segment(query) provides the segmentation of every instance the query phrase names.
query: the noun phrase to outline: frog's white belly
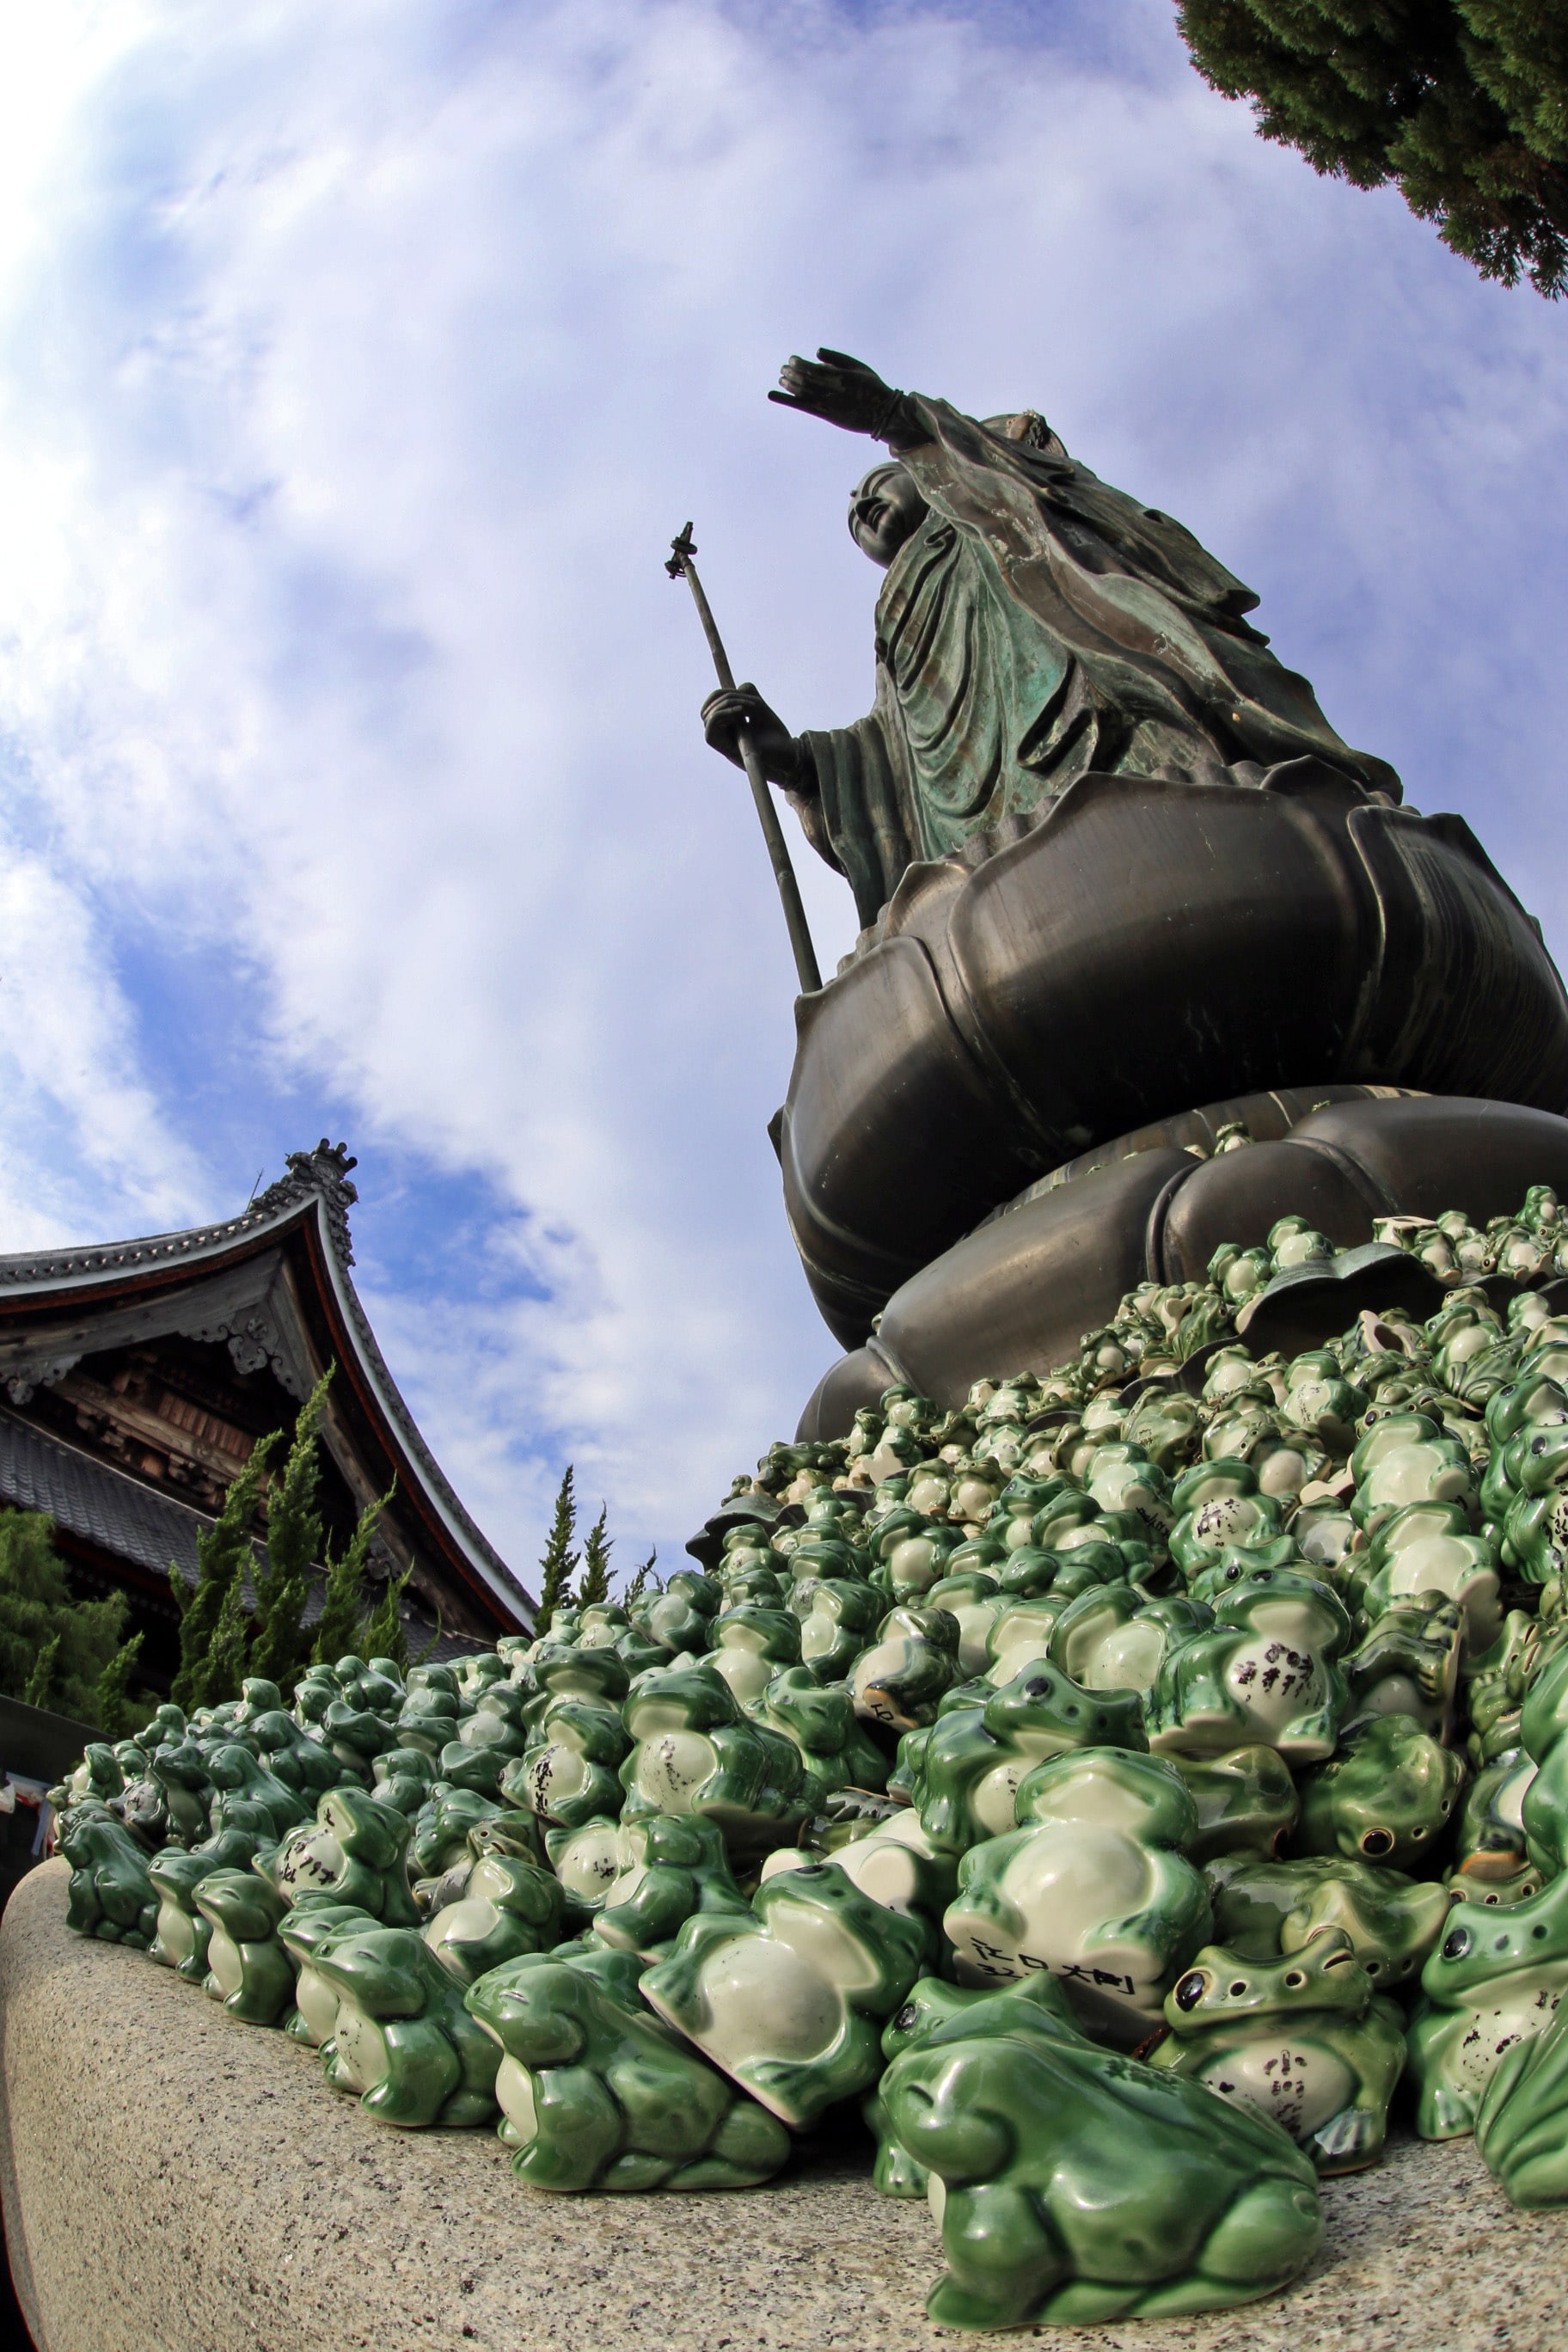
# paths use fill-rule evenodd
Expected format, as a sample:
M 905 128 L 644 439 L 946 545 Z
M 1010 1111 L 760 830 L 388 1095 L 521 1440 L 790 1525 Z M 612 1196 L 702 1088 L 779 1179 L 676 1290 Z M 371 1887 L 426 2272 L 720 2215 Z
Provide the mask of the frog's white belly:
M 1210 2060 L 1200 2069 L 1200 2079 L 1218 2095 L 1271 2118 L 1298 2141 L 1304 2141 L 1351 2103 L 1356 2089 L 1356 2076 L 1348 2063 L 1331 2047 L 1282 2035 L 1231 2046 Z
M 701 1734 L 680 1728 L 644 1741 L 638 1751 L 635 1780 L 639 1795 L 658 1811 L 674 1815 L 690 1812 L 692 1793 L 714 1774 L 718 1758 L 710 1742 Z
M 1500 1979 L 1494 1988 L 1479 1989 L 1471 2002 L 1468 2029 L 1455 2049 L 1452 2062 L 1455 2074 L 1476 2096 L 1484 2091 L 1499 2056 L 1515 2042 L 1533 2037 L 1550 2024 L 1563 1993 L 1562 1963 L 1538 1969 L 1521 1971 Z
M 342 2075 L 356 2092 L 364 2095 L 385 2077 L 389 2067 L 387 2047 L 382 2027 L 349 2002 L 340 2005 L 335 2035 L 338 2056 Z
M 170 1965 L 176 1966 L 189 1959 L 195 1950 L 195 1932 L 193 1922 L 173 1899 L 166 1895 L 161 1899 L 157 1926 L 158 1942 Z
M 243 1961 L 238 1948 L 225 1928 L 215 1923 L 208 1946 L 207 1958 L 209 1970 L 226 1999 L 239 1991 L 243 1979 Z
M 331 2038 L 336 2029 L 339 2002 L 338 1991 L 308 1960 L 301 1966 L 296 1986 L 296 2004 L 316 2048 Z

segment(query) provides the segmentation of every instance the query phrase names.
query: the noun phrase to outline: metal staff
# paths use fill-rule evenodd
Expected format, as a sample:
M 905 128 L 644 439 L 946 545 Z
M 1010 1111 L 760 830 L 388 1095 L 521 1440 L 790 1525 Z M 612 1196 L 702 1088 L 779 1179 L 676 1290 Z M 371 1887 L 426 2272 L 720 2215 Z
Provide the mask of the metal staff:
M 823 985 L 792 861 L 749 723 L 742 723 L 737 730 L 738 743 L 774 873 L 802 992 L 816 992 Z M 696 551 L 689 520 L 671 544 L 672 553 L 665 567 L 672 579 L 686 577 L 710 649 L 721 689 L 733 692 L 736 682 L 692 558 Z

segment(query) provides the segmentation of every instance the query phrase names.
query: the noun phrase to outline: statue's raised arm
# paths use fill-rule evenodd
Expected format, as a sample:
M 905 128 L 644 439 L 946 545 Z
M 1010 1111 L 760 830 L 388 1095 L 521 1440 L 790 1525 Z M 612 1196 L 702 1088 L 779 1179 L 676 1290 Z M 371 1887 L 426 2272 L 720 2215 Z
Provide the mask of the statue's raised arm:
M 1283 667 L 1245 616 L 1258 600 L 1178 522 L 1104 483 L 1074 459 L 1035 411 L 975 420 L 936 399 L 893 389 L 862 361 L 826 349 L 813 361 L 791 357 L 772 400 L 885 443 L 889 451 L 851 493 L 847 524 L 858 546 L 887 574 L 876 613 L 876 690 L 872 711 L 852 725 L 793 735 L 751 688 L 707 708 L 708 740 L 732 757 L 736 722 L 745 715 L 767 740 L 769 772 L 788 793 L 816 848 L 849 878 L 863 927 L 872 924 L 912 861 L 958 857 L 973 864 L 1033 829 L 1073 782 L 1092 772 L 1195 785 L 1255 782 L 1281 763 L 1312 755 L 1384 802 L 1401 797 L 1394 770 L 1343 742 L 1321 712 L 1308 681 Z

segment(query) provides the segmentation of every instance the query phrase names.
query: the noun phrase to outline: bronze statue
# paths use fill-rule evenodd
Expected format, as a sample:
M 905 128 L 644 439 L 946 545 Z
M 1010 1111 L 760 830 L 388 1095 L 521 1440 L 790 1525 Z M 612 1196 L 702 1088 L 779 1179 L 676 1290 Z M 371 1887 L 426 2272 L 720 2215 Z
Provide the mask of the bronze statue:
M 885 443 L 890 454 L 853 491 L 847 520 L 858 547 L 888 574 L 877 606 L 877 684 L 872 711 L 850 726 L 793 735 L 750 683 L 711 695 L 702 708 L 708 741 L 739 765 L 744 721 L 769 778 L 787 793 L 815 848 L 850 881 L 862 927 L 871 927 L 911 862 L 957 856 L 974 864 L 1030 831 L 1066 788 L 1090 772 L 1201 785 L 1252 783 L 1277 764 L 1311 754 L 1385 803 L 1400 801 L 1399 777 L 1384 761 L 1349 748 L 1325 720 L 1307 680 L 1283 667 L 1245 616 L 1259 601 L 1175 520 L 1098 480 L 1033 411 L 975 421 L 939 400 L 892 390 L 861 362 L 825 349 L 815 362 L 791 358 L 771 399 Z

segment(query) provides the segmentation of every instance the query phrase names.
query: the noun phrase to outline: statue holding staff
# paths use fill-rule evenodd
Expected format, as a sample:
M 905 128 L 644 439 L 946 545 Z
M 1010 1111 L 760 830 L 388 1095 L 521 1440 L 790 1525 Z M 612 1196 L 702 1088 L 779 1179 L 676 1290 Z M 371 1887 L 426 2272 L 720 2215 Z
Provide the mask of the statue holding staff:
M 815 362 L 791 358 L 771 399 L 884 443 L 889 453 L 852 492 L 848 520 L 857 545 L 888 574 L 877 605 L 875 698 L 870 713 L 848 726 L 793 735 L 751 684 L 711 694 L 702 708 L 708 742 L 741 765 L 741 734 L 748 730 L 767 777 L 787 793 L 814 847 L 851 883 L 862 928 L 873 925 L 911 861 L 958 857 L 973 864 L 1031 830 L 1069 784 L 1090 772 L 1202 784 L 1250 782 L 1280 763 L 1311 754 L 1387 803 L 1402 797 L 1394 770 L 1344 743 L 1323 717 L 1308 681 L 1283 666 L 1246 616 L 1259 601 L 1175 520 L 1110 487 L 1076 461 L 1034 411 L 975 421 L 939 400 L 892 390 L 861 362 L 825 350 Z

